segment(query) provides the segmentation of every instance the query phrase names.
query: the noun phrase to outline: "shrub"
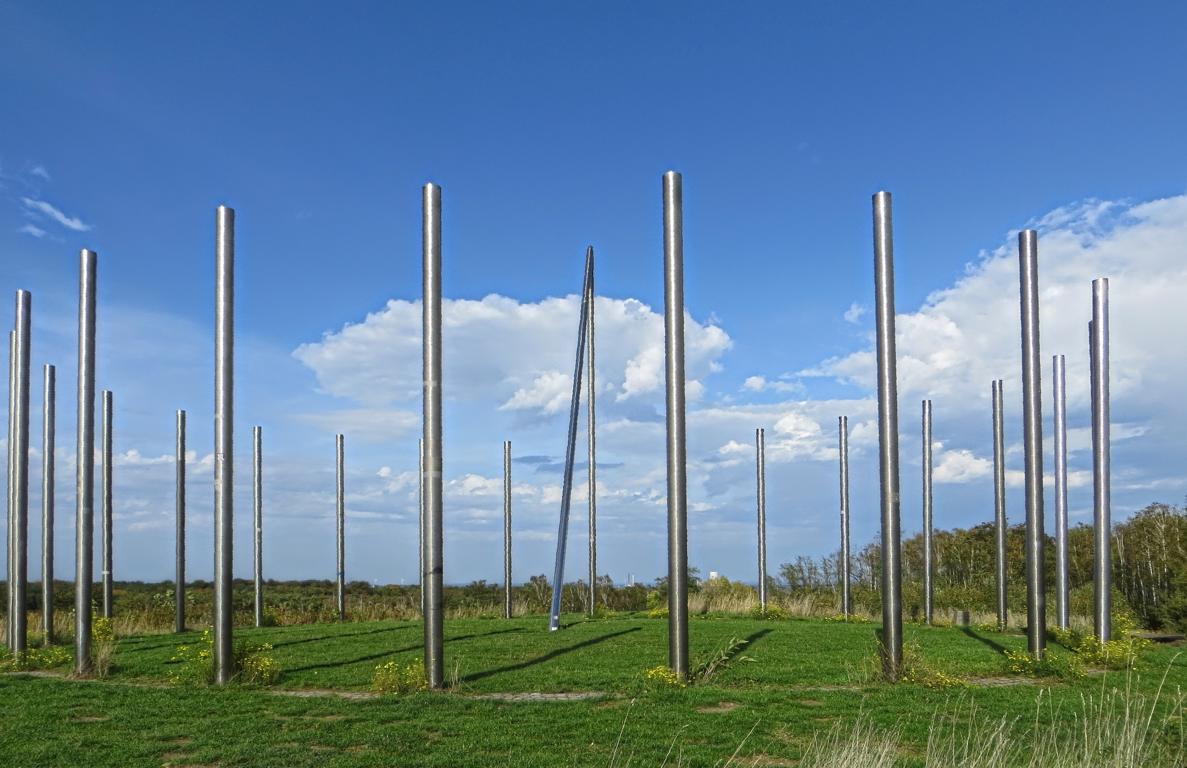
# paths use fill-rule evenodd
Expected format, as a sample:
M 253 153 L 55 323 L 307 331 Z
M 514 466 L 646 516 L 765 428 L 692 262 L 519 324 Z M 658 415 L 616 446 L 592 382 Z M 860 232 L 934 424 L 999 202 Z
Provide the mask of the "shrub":
M 928 688 L 939 689 L 963 687 L 967 684 L 963 679 L 936 669 L 926 662 L 918 645 L 912 644 L 906 644 L 903 651 L 902 669 L 900 679 L 904 682 L 920 685 Z
M 0 670 L 10 671 L 44 670 L 63 666 L 72 660 L 71 654 L 64 648 L 60 646 L 51 646 L 40 648 L 31 648 L 18 655 L 13 654 L 7 649 L 0 651 Z
M 274 684 L 279 678 L 282 670 L 279 664 L 271 655 L 273 648 L 269 643 L 250 643 L 239 640 L 233 649 L 234 680 L 250 685 L 266 686 Z M 215 680 L 215 669 L 213 647 L 213 633 L 207 628 L 196 645 L 180 644 L 170 661 L 181 666 L 170 675 L 171 682 L 178 684 L 213 684 Z
M 769 604 L 764 611 L 760 606 L 755 606 L 749 613 L 750 618 L 761 620 L 784 620 L 789 618 L 790 616 L 787 610 L 777 605 Z
M 374 671 L 372 679 L 372 690 L 380 694 L 405 694 L 425 690 L 427 686 L 424 667 L 422 660 L 417 659 L 402 665 L 399 661 L 393 660 L 377 666 Z
M 1037 659 L 1027 651 L 1023 650 L 1014 651 L 1006 650 L 1003 654 L 1007 661 L 1007 668 L 1009 672 L 1033 677 L 1071 679 L 1080 678 L 1085 675 L 1084 667 L 1079 657 L 1053 654 L 1049 652 L 1043 653 L 1042 658 Z
M 687 682 L 683 681 L 675 672 L 668 667 L 663 665 L 647 669 L 644 675 L 644 680 L 646 687 L 653 690 L 657 690 L 677 688 L 683 688 L 687 686 Z

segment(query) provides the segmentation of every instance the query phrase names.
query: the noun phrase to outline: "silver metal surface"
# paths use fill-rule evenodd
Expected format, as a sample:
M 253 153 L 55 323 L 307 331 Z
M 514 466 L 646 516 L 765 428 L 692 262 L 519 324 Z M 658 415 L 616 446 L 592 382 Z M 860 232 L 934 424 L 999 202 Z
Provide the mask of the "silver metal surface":
M 841 548 L 840 553 L 841 595 L 841 612 L 847 620 L 852 610 L 851 593 L 849 477 L 848 454 L 848 435 L 847 416 L 840 416 L 838 420 L 840 507 Z
M 254 626 L 259 627 L 263 625 L 264 619 L 263 548 L 263 494 L 262 471 L 262 426 L 254 426 L 252 432 L 253 444 L 253 602 Z
M 756 489 L 757 511 L 758 555 L 758 591 L 761 612 L 766 613 L 768 600 L 767 576 L 766 503 L 765 470 L 765 432 L 764 428 L 757 428 L 756 433 Z
M 511 442 L 506 440 L 503 445 L 503 466 L 504 472 L 503 493 L 504 509 L 503 532 L 504 588 L 504 617 L 508 619 L 512 617 L 512 513 Z
M 1004 428 L 1004 380 L 994 380 L 992 384 L 992 421 L 993 443 L 995 530 L 995 552 L 997 621 L 998 629 L 1004 632 L 1008 623 L 1008 577 L 1007 546 L 1008 524 L 1006 513 L 1006 479 Z
M 922 484 L 924 583 L 923 595 L 924 605 L 924 620 L 927 625 L 933 624 L 933 580 L 934 558 L 933 521 L 933 495 L 932 404 L 931 400 L 922 400 Z
M 345 621 L 345 502 L 344 435 L 338 434 L 336 438 L 336 547 L 337 559 L 336 582 L 336 603 L 339 622 Z
M 12 552 L 13 564 L 13 581 L 9 584 L 14 597 L 12 605 L 12 634 L 9 639 L 9 646 L 14 654 L 23 654 L 27 649 L 28 525 L 28 480 L 31 319 L 31 294 L 27 291 L 19 289 L 16 293 L 15 331 L 15 355 L 16 369 L 14 402 L 15 408 L 14 437 L 13 491 L 15 545 Z
M 75 601 L 75 672 L 79 675 L 89 674 L 92 665 L 91 649 L 93 563 L 94 473 L 94 422 L 97 254 L 84 248 L 80 254 L 80 273 L 77 374 L 76 504 Z
M 425 511 L 424 500 L 424 439 L 419 439 L 418 444 L 418 504 L 419 522 L 417 543 L 418 555 L 418 584 L 420 595 L 420 604 L 422 621 L 425 615 L 424 560 Z
M 557 542 L 554 564 L 554 573 L 550 611 L 550 631 L 557 631 L 560 627 L 560 620 L 566 551 L 575 458 L 577 427 L 580 409 L 580 397 L 588 314 L 587 307 L 590 294 L 588 288 L 592 272 L 592 251 L 587 250 L 578 333 L 578 338 L 571 396 L 570 414 L 567 437 Z
M 596 434 L 595 323 L 594 249 L 590 245 L 587 250 L 588 272 L 587 303 L 587 325 L 588 369 L 586 373 L 587 391 L 588 506 L 588 563 L 589 567 L 588 602 L 588 614 L 594 617 L 596 610 L 597 559 L 597 492 L 596 469 Z
M 1019 233 L 1020 300 L 1021 322 L 1026 521 L 1027 631 L 1029 653 L 1039 659 L 1044 654 L 1046 642 L 1046 607 L 1044 563 L 1044 516 L 1041 395 L 1038 265 L 1038 243 L 1036 230 L 1028 229 Z
M 233 488 L 234 300 L 234 210 L 225 206 L 219 206 L 216 215 L 215 388 L 214 463 L 214 662 L 216 683 L 224 684 L 232 679 L 236 673 L 233 651 L 233 612 L 232 591 L 233 565 Z
M 175 602 L 175 632 L 183 632 L 186 628 L 186 576 L 185 572 L 186 552 L 186 412 L 179 409 L 176 413 L 175 436 Z
M 1070 589 L 1068 567 L 1068 512 L 1067 503 L 1066 388 L 1065 359 L 1063 355 L 1054 355 L 1053 360 L 1054 454 L 1055 486 L 1056 566 L 1056 619 L 1058 628 L 1067 630 L 1070 625 Z
M 666 437 L 667 469 L 669 628 L 669 663 L 672 670 L 681 680 L 686 680 L 689 672 L 688 628 L 687 518 L 687 486 L 685 404 L 685 356 L 683 271 L 682 176 L 674 171 L 667 171 L 663 177 L 665 316 Z
M 104 617 L 110 619 L 113 614 L 113 486 L 112 482 L 113 460 L 112 441 L 113 399 L 111 390 L 103 390 L 102 394 L 101 475 L 102 517 L 102 612 Z
M 13 476 L 14 464 L 16 458 L 14 433 L 15 417 L 15 405 L 16 349 L 15 330 L 10 330 L 9 339 L 9 365 L 7 454 L 7 507 L 6 530 L 6 581 L 5 639 L 10 649 L 15 635 L 14 627 L 15 607 L 17 599 L 15 590 L 14 553 L 16 542 L 14 493 L 15 485 Z
M 443 551 L 442 360 L 441 212 L 441 188 L 429 182 L 423 189 L 422 231 L 423 251 L 423 431 L 425 466 L 423 473 L 425 489 L 424 497 L 425 525 L 422 533 L 424 602 L 424 660 L 427 682 L 430 688 L 441 689 L 444 684 L 443 631 Z
M 54 365 L 45 364 L 43 368 L 42 477 L 41 495 L 42 499 L 42 625 L 45 645 L 51 645 L 54 641 L 54 547 L 55 483 L 56 417 L 56 370 Z
M 1111 557 L 1111 500 L 1110 391 L 1108 278 L 1099 278 L 1092 281 L 1091 369 L 1093 466 L 1094 554 L 1094 634 L 1102 641 L 1110 641 L 1112 632 L 1111 621 L 1112 562 Z
M 901 548 L 899 446 L 893 263 L 892 199 L 890 192 L 880 191 L 873 196 L 876 314 L 876 351 L 877 359 L 882 570 L 881 574 L 883 671 L 888 680 L 897 681 L 902 667 Z

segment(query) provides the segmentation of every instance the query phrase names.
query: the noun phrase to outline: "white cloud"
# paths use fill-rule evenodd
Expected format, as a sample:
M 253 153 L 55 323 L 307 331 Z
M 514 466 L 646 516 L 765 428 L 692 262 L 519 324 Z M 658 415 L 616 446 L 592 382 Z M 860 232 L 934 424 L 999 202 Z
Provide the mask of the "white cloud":
M 744 382 L 743 387 L 748 390 L 757 392 L 761 392 L 765 388 L 767 383 L 765 378 L 762 376 L 749 376 Z
M 22 197 L 22 202 L 28 211 L 47 217 L 68 229 L 79 232 L 91 230 L 91 226 L 83 222 L 80 218 L 68 216 L 52 204 L 48 202 L 27 197 Z
M 355 438 L 366 441 L 382 441 L 401 438 L 420 428 L 421 415 L 412 411 L 389 408 L 355 408 L 353 409 L 340 409 L 302 414 L 299 418 L 332 433 L 346 435 L 348 439 Z
M 51 181 L 51 176 L 43 165 L 37 165 L 30 169 L 29 174 L 32 176 L 36 176 L 46 181 Z
M 21 233 L 26 234 L 39 239 L 43 237 L 47 234 L 45 230 L 31 223 L 26 223 L 17 230 Z
M 946 450 L 940 453 L 933 469 L 933 480 L 937 483 L 949 483 L 953 484 L 964 483 L 992 476 L 993 467 L 992 460 L 977 456 L 971 451 L 965 449 Z
M 866 307 L 854 301 L 845 312 L 843 317 L 846 322 L 853 324 L 857 324 L 860 320 L 868 311 Z

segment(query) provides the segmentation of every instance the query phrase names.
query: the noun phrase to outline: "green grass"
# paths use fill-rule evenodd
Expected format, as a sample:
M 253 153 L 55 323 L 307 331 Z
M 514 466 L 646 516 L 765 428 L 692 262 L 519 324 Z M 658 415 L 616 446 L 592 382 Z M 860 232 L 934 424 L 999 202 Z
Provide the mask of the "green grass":
M 1166 673 L 1168 688 L 1187 688 L 1187 658 L 1166 647 L 1147 651 L 1137 674 L 1116 672 L 1075 680 L 1038 681 L 1036 685 L 982 686 L 974 679 L 1006 675 L 1000 648 L 1025 649 L 1024 636 L 906 625 L 905 639 L 935 671 L 975 680 L 969 687 L 949 690 L 874 682 L 876 625 L 799 620 L 776 621 L 707 617 L 694 619 L 689 630 L 693 663 L 708 658 L 732 638 L 750 639 L 744 654 L 755 661 L 730 665 L 703 686 L 649 692 L 643 672 L 666 662 L 666 622 L 632 615 L 589 621 L 574 618 L 562 632 L 548 633 L 545 616 L 505 620 L 459 620 L 446 623 L 446 677 L 457 681 L 453 691 L 356 700 L 329 697 L 295 698 L 233 685 L 223 689 L 169 685 L 177 644 L 197 641 L 199 634 L 139 636 L 121 640 L 111 678 L 93 682 L 12 675 L 0 675 L 0 764 L 7 766 L 88 765 L 364 766 L 379 765 L 482 766 L 558 766 L 660 765 L 671 748 L 669 764 L 722 765 L 741 744 L 742 765 L 799 759 L 815 733 L 861 717 L 878 726 L 900 730 L 906 764 L 920 764 L 934 712 L 974 704 L 982 717 L 1010 716 L 1041 727 L 1070 728 L 1061 714 L 1087 696 L 1115 686 L 1152 693 Z M 410 661 L 421 657 L 422 628 L 418 622 L 374 622 L 237 630 L 236 637 L 270 644 L 284 672 L 275 688 L 368 691 L 374 667 L 389 660 Z M 494 692 L 563 692 L 596 691 L 607 695 L 597 700 L 541 703 L 497 701 L 479 697 Z M 1040 690 L 1052 705 L 1035 712 Z M 1053 644 L 1050 654 L 1068 653 Z

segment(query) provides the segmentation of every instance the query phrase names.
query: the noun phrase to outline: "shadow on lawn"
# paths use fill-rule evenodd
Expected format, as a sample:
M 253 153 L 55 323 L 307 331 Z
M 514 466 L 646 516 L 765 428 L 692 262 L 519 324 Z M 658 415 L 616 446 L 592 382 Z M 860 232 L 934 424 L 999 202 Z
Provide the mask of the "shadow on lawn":
M 423 642 L 393 649 L 385 649 L 377 653 L 350 659 L 307 665 L 285 670 L 285 674 L 313 670 L 337 668 L 387 658 L 394 655 L 423 649 Z M 446 638 L 446 648 L 450 643 L 488 636 L 524 632 L 524 628 L 513 628 L 493 632 L 468 634 Z M 336 636 L 330 636 L 322 639 L 329 639 Z
M 640 631 L 639 627 L 632 628 L 597 636 L 566 647 L 555 649 L 539 657 L 493 669 L 469 674 L 461 678 L 461 682 L 470 683 L 502 673 L 516 671 L 547 662 L 557 657 L 621 636 Z
M 967 636 L 976 640 L 986 645 L 995 651 L 1000 654 L 1005 654 L 1007 649 L 1002 645 L 993 639 L 986 637 L 978 633 L 969 627 L 961 627 L 960 631 Z
M 292 640 L 272 643 L 273 648 L 286 647 L 301 644 L 341 638 L 363 636 L 389 632 L 396 632 L 409 629 L 414 629 L 420 625 L 415 624 L 409 624 L 405 625 L 392 627 L 382 627 L 359 632 L 348 632 L 333 634 L 315 636 Z

